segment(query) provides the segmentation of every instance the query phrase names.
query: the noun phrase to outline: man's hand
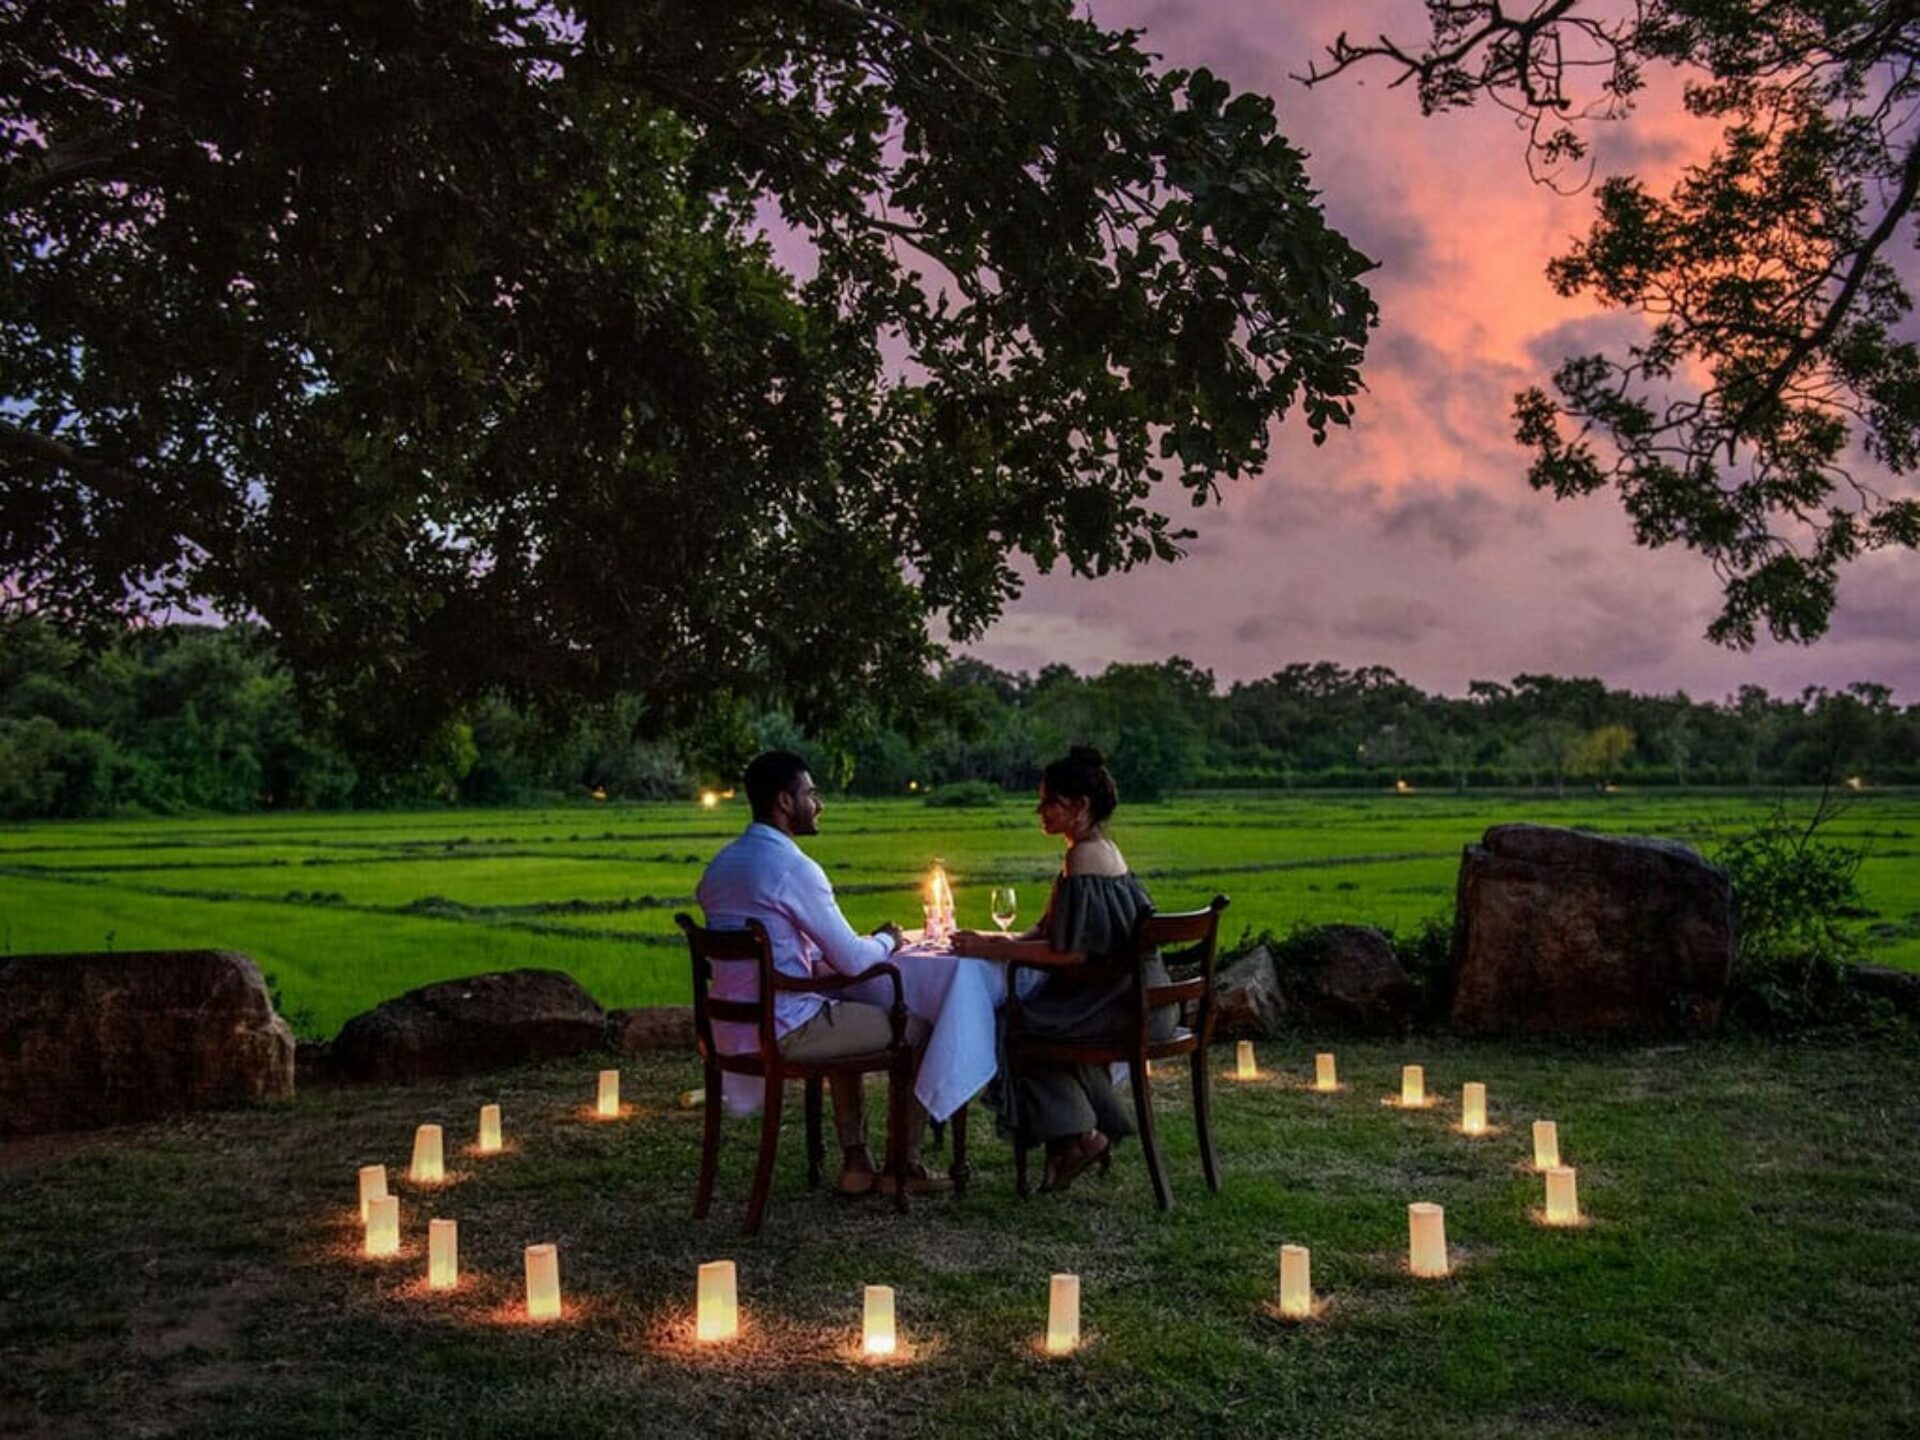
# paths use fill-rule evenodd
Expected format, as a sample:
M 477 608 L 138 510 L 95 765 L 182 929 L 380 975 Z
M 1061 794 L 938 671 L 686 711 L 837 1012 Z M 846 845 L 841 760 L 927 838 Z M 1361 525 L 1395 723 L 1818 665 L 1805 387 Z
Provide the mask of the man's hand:
M 900 926 L 894 922 L 888 921 L 871 933 L 876 937 L 884 935 L 890 938 L 893 948 L 896 953 L 906 944 L 905 936 Z

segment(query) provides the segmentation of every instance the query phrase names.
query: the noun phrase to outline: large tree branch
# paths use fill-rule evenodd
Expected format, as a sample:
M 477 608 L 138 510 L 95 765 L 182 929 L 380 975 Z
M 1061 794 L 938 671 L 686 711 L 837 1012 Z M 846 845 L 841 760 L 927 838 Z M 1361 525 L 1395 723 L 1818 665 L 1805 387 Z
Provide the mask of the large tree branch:
M 1856 251 L 1840 290 L 1817 326 L 1805 332 L 1772 369 L 1756 394 L 1751 398 L 1729 428 L 1727 441 L 1730 460 L 1736 441 L 1760 410 L 1777 398 L 1793 374 L 1816 352 L 1833 339 L 1866 281 L 1880 251 L 1912 209 L 1920 189 L 1920 139 L 1910 145 L 1902 169 L 1900 187 L 1876 225 Z
M 22 428 L 0 419 L 0 448 L 61 467 L 82 478 L 97 491 L 116 501 L 129 501 L 137 498 L 149 488 L 135 473 L 93 456 L 57 437 Z

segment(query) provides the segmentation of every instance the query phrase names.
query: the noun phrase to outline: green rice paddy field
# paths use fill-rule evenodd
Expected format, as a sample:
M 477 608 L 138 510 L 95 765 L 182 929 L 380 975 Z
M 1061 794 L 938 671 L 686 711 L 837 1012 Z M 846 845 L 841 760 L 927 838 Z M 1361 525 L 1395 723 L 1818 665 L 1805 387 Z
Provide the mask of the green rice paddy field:
M 350 1015 L 422 983 L 493 969 L 534 966 L 568 969 L 607 1006 L 684 1000 L 688 968 L 671 915 L 689 905 L 701 867 L 747 820 L 741 801 L 707 812 L 691 804 L 35 824 L 0 829 L 0 953 L 199 947 L 237 948 L 254 956 L 277 985 L 283 1008 L 301 1034 L 330 1035 Z M 1460 851 L 1492 824 L 1520 820 L 1683 839 L 1702 849 L 1765 818 L 1775 798 L 1694 793 L 1545 799 L 1499 796 L 1221 796 L 1123 808 L 1113 834 L 1164 907 L 1199 904 L 1218 890 L 1233 897 L 1227 933 L 1345 920 L 1405 931 L 1450 907 Z M 912 801 L 833 801 L 809 850 L 825 865 L 855 926 L 918 921 L 920 883 L 932 859 L 942 857 L 955 883 L 960 923 L 987 929 L 987 888 L 1010 881 L 1020 889 L 1024 924 L 1036 916 L 1059 852 L 1036 826 L 1030 803 L 1012 798 L 991 809 L 937 809 Z M 1822 834 L 1868 852 L 1859 877 L 1869 915 L 1860 920 L 1873 959 L 1920 970 L 1920 794 L 1856 796 Z M 1807 811 L 1812 797 L 1788 798 L 1789 807 Z

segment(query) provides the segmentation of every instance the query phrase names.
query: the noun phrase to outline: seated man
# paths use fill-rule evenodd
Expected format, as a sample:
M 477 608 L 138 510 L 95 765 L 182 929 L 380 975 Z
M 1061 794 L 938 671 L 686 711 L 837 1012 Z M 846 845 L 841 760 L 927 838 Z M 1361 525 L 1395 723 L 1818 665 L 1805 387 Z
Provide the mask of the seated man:
M 737 929 L 756 919 L 767 928 L 775 969 L 800 979 L 829 970 L 855 976 L 893 955 L 904 942 L 899 926 L 889 923 L 867 938 L 856 933 L 841 913 L 823 869 L 797 847 L 793 837 L 816 834 L 823 801 L 802 758 L 789 752 L 771 751 L 752 760 L 744 780 L 754 819 L 745 832 L 718 852 L 698 883 L 697 898 L 711 929 Z M 782 993 L 775 998 L 775 1028 L 781 1054 L 799 1060 L 872 1052 L 891 1044 L 891 1021 L 883 1006 L 816 995 Z M 878 1176 L 866 1144 L 864 1092 L 860 1076 L 832 1078 L 834 1118 L 844 1163 L 836 1187 L 842 1195 L 857 1195 L 890 1186 L 891 1176 Z M 910 1101 L 908 1136 L 889 1136 L 889 1144 L 906 1143 L 909 1194 L 945 1189 L 946 1178 L 929 1176 L 918 1157 L 928 1114 L 916 1098 Z M 754 973 L 747 965 L 717 965 L 712 993 L 718 998 L 753 999 Z M 716 1043 L 729 1053 L 752 1048 L 755 1041 L 749 1026 L 716 1026 Z M 917 1017 L 908 1019 L 907 1038 L 916 1048 L 924 1043 L 928 1026 Z

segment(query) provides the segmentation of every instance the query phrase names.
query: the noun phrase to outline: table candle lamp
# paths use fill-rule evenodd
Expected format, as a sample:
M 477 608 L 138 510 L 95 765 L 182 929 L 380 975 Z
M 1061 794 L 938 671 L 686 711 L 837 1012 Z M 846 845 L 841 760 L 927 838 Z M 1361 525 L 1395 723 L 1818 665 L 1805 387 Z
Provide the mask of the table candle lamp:
M 444 1178 L 443 1128 L 436 1124 L 424 1124 L 417 1127 L 409 1176 L 412 1182 L 418 1184 L 440 1183 Z
M 526 1301 L 529 1320 L 558 1319 L 562 1313 L 562 1305 L 556 1247 L 552 1242 L 527 1246 L 525 1253 Z
M 1309 1248 L 1300 1245 L 1288 1244 L 1281 1247 L 1279 1263 L 1279 1308 L 1282 1316 L 1289 1319 L 1309 1319 L 1312 1312 L 1312 1296 Z
M 1253 1043 L 1249 1040 L 1240 1040 L 1237 1046 L 1237 1078 L 1244 1080 L 1256 1079 L 1258 1074 Z
M 895 1292 L 891 1286 L 866 1286 L 864 1292 L 863 1348 L 866 1354 L 874 1356 L 894 1355 L 896 1348 L 895 1305 Z
M 1080 1338 L 1080 1280 L 1076 1274 L 1054 1274 L 1051 1278 L 1046 1349 L 1052 1355 L 1069 1354 L 1077 1348 Z
M 1560 1165 L 1556 1122 L 1549 1120 L 1535 1120 L 1532 1127 L 1534 1150 L 1534 1165 L 1536 1170 L 1544 1172 Z
M 371 1200 L 388 1194 L 386 1168 L 384 1164 L 362 1166 L 358 1171 L 360 1217 L 364 1226 L 369 1218 L 369 1209 Z
M 1467 1082 L 1462 1089 L 1461 1129 L 1466 1135 L 1475 1136 L 1484 1134 L 1487 1128 L 1486 1109 L 1486 1089 L 1484 1084 L 1479 1082 Z
M 1580 1214 L 1577 1197 L 1576 1172 L 1572 1167 L 1556 1166 L 1546 1171 L 1546 1223 L 1555 1226 L 1576 1226 L 1580 1224 Z
M 1410 1247 L 1410 1269 L 1415 1276 L 1423 1278 L 1445 1278 L 1449 1272 L 1445 1235 L 1443 1206 L 1430 1202 L 1415 1202 L 1409 1205 Z
M 501 1107 L 497 1104 L 489 1104 L 482 1107 L 480 1113 L 477 1149 L 483 1154 L 499 1154 L 502 1148 Z
M 1402 1072 L 1401 1103 L 1403 1107 L 1418 1108 L 1425 1105 L 1424 1070 L 1422 1065 L 1405 1065 Z
M 430 1289 L 443 1290 L 455 1288 L 458 1281 L 457 1221 L 437 1218 L 430 1221 L 428 1281 Z
M 1333 1091 L 1338 1087 L 1337 1077 L 1336 1058 L 1334 1054 L 1329 1052 L 1320 1052 L 1315 1056 L 1315 1089 L 1322 1091 Z
M 735 1263 L 729 1259 L 700 1264 L 698 1271 L 697 1314 L 697 1339 L 701 1342 L 717 1342 L 733 1339 L 738 1332 L 737 1276 Z
M 390 1195 L 382 1195 L 370 1198 L 368 1219 L 365 1236 L 365 1255 L 372 1257 L 391 1257 L 399 1253 L 399 1227 L 398 1198 Z
M 618 1069 L 604 1069 L 599 1072 L 596 1113 L 599 1118 L 617 1118 L 620 1108 L 620 1073 Z

